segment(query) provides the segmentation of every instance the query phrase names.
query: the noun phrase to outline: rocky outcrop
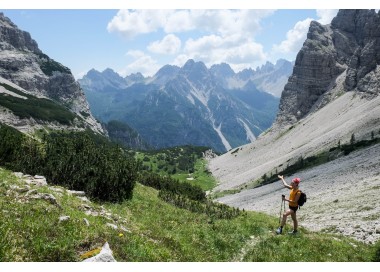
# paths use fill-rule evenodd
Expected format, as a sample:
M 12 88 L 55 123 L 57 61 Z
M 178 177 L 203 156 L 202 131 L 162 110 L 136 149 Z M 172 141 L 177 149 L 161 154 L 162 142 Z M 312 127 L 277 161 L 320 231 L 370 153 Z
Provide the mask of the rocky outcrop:
M 276 126 L 282 127 L 293 124 L 310 113 L 321 108 L 344 92 L 351 91 L 363 92 L 370 97 L 379 94 L 380 90 L 380 15 L 373 10 L 340 10 L 330 25 L 322 25 L 315 21 L 311 22 L 306 41 L 297 56 L 293 72 L 284 88 L 276 121 Z M 344 84 L 337 84 L 342 80 Z
M 116 260 L 114 259 L 112 250 L 111 250 L 109 245 L 107 241 L 103 246 L 100 252 L 95 256 L 87 259 L 82 262 L 116 262 Z
M 3 13 L 0 13 L 0 38 L 1 36 L 0 47 L 1 51 L 6 50 L 11 50 L 16 49 L 20 51 L 28 51 L 33 52 L 37 54 L 42 53 L 39 49 L 37 44 L 31 37 L 29 33 L 18 29 L 17 27 L 9 18 L 5 17 Z
M 85 121 L 86 126 L 97 132 L 103 132 L 101 126 L 92 116 L 86 99 L 82 90 L 71 73 L 70 69 L 55 61 L 43 53 L 38 47 L 37 42 L 32 39 L 29 33 L 21 30 L 0 12 L 0 77 L 8 80 L 24 89 L 30 94 L 37 96 L 43 96 L 56 101 L 63 105 L 76 114 Z
M 379 71 L 378 66 L 380 63 L 380 13 L 376 13 L 375 10 L 341 10 L 331 23 L 331 28 L 334 33 L 333 38 L 335 42 L 337 50 L 337 60 L 348 65 L 347 76 L 345 82 L 345 86 L 347 91 L 355 90 L 375 94 L 380 92 Z

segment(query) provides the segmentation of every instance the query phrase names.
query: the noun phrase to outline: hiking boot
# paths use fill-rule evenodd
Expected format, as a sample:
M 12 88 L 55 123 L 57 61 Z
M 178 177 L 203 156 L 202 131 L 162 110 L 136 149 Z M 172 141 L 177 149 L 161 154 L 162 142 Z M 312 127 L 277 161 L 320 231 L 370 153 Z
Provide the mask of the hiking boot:
M 276 234 L 282 234 L 282 228 L 280 227 L 276 230 Z
M 288 232 L 288 234 L 293 235 L 299 234 L 298 233 L 298 231 L 296 230 L 292 230 L 294 231 Z

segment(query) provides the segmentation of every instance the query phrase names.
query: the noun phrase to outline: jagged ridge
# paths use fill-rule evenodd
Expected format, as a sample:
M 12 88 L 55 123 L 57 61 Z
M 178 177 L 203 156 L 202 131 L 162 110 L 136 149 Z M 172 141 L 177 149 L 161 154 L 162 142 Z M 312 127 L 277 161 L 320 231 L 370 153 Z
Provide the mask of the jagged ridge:
M 94 113 L 101 120 L 106 121 L 114 119 L 125 122 L 138 131 L 146 141 L 153 146 L 161 148 L 187 144 L 212 147 L 217 151 L 225 151 L 242 144 L 254 141 L 256 136 L 272 124 L 277 107 L 278 99 L 263 91 L 258 90 L 249 76 L 244 80 L 240 80 L 241 87 L 232 89 L 227 86 L 224 81 L 227 77 L 216 65 L 209 69 L 203 63 L 190 60 L 182 67 L 166 65 L 159 70 L 152 78 L 146 78 L 143 82 L 139 76 L 134 84 L 122 77 L 113 72 L 113 81 L 111 83 L 108 69 L 102 73 L 92 70 L 83 78 L 79 81 L 85 91 Z M 222 64 L 224 70 L 228 70 L 231 78 L 237 78 L 239 74 L 235 74 L 228 64 Z

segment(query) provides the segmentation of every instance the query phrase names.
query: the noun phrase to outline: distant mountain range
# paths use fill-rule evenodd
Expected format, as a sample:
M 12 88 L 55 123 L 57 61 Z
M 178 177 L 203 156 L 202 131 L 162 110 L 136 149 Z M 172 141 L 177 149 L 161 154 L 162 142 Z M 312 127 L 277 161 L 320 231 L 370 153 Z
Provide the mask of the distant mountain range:
M 182 67 L 165 65 L 152 77 L 147 78 L 138 73 L 122 77 L 110 69 L 100 72 L 91 69 L 81 80 L 76 82 L 69 68 L 55 61 L 41 51 L 28 32 L 21 30 L 0 12 L 0 122 L 31 133 L 39 129 L 79 130 L 90 129 L 98 133 L 107 135 L 120 143 L 136 149 L 159 148 L 186 145 L 208 146 L 219 152 L 224 152 L 234 147 L 254 141 L 259 134 L 271 126 L 277 113 L 280 93 L 294 65 L 286 60 L 280 60 L 275 64 L 268 63 L 254 70 L 249 68 L 236 74 L 228 64 L 224 63 L 207 68 L 204 63 L 190 60 Z
M 202 146 L 208 146 L 219 152 L 224 152 L 234 147 L 254 141 L 259 134 L 271 126 L 277 113 L 279 101 L 278 97 L 288 77 L 292 71 L 293 64 L 285 60 L 280 60 L 274 65 L 269 62 L 256 70 L 248 69 L 235 73 L 227 63 L 214 65 L 208 69 L 204 63 L 188 60 L 183 67 L 168 65 L 163 66 L 154 76 L 145 78 L 139 73 L 133 74 L 123 78 L 111 69 L 107 69 L 102 72 L 92 69 L 83 78 L 78 81 L 84 91 L 91 108 L 92 113 L 100 120 L 106 123 L 113 120 L 117 120 L 125 123 L 136 130 L 149 145 L 155 148 L 162 148 L 188 144 Z

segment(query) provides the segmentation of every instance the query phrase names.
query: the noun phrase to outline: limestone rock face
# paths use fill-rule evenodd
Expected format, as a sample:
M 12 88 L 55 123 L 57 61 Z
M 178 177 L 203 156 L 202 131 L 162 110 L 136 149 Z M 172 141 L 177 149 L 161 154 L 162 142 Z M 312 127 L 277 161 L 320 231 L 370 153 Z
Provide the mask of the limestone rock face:
M 29 51 L 37 53 L 42 53 L 38 48 L 37 43 L 33 40 L 28 32 L 23 31 L 19 30 L 15 24 L 1 13 L 0 14 L 0 23 L 1 29 L 0 36 L 1 34 L 0 50 L 9 50 L 16 49 L 22 51 Z
M 53 100 L 63 105 L 83 119 L 92 130 L 99 132 L 103 131 L 100 125 L 93 117 L 90 112 L 88 103 L 80 86 L 71 73 L 70 69 L 55 61 L 49 57 L 40 50 L 36 41 L 32 39 L 29 33 L 21 30 L 0 12 L 0 77 L 1 77 L 25 89 L 28 93 L 39 97 L 43 96 Z
M 340 10 L 330 25 L 322 25 L 314 21 L 310 25 L 307 39 L 297 56 L 293 72 L 284 88 L 275 125 L 281 127 L 292 124 L 303 118 L 310 113 L 324 106 L 337 96 L 348 91 L 365 92 L 369 98 L 380 93 L 380 67 L 380 15 L 373 10 Z M 344 84 L 338 84 L 342 79 Z
M 373 10 L 342 10 L 332 22 L 331 27 L 334 32 L 334 38 L 336 41 L 336 48 L 339 53 L 338 57 L 339 61 L 344 62 L 348 65 L 347 76 L 345 83 L 346 89 L 348 91 L 356 89 L 361 92 L 378 93 L 379 91 L 378 79 L 378 74 L 377 67 L 380 62 L 380 15 Z
M 284 88 L 281 98 L 279 112 L 275 122 L 270 129 L 260 135 L 255 142 L 226 153 L 210 160 L 209 169 L 220 183 L 214 191 L 223 190 L 240 189 L 265 175 L 270 176 L 281 171 L 301 158 L 309 158 L 330 150 L 342 144 L 350 143 L 353 134 L 357 141 L 368 140 L 380 137 L 380 33 L 379 13 L 372 10 L 340 10 L 330 25 L 322 25 L 316 22 L 311 23 L 306 41 L 297 56 L 293 72 Z M 337 163 L 331 168 L 345 169 Z

